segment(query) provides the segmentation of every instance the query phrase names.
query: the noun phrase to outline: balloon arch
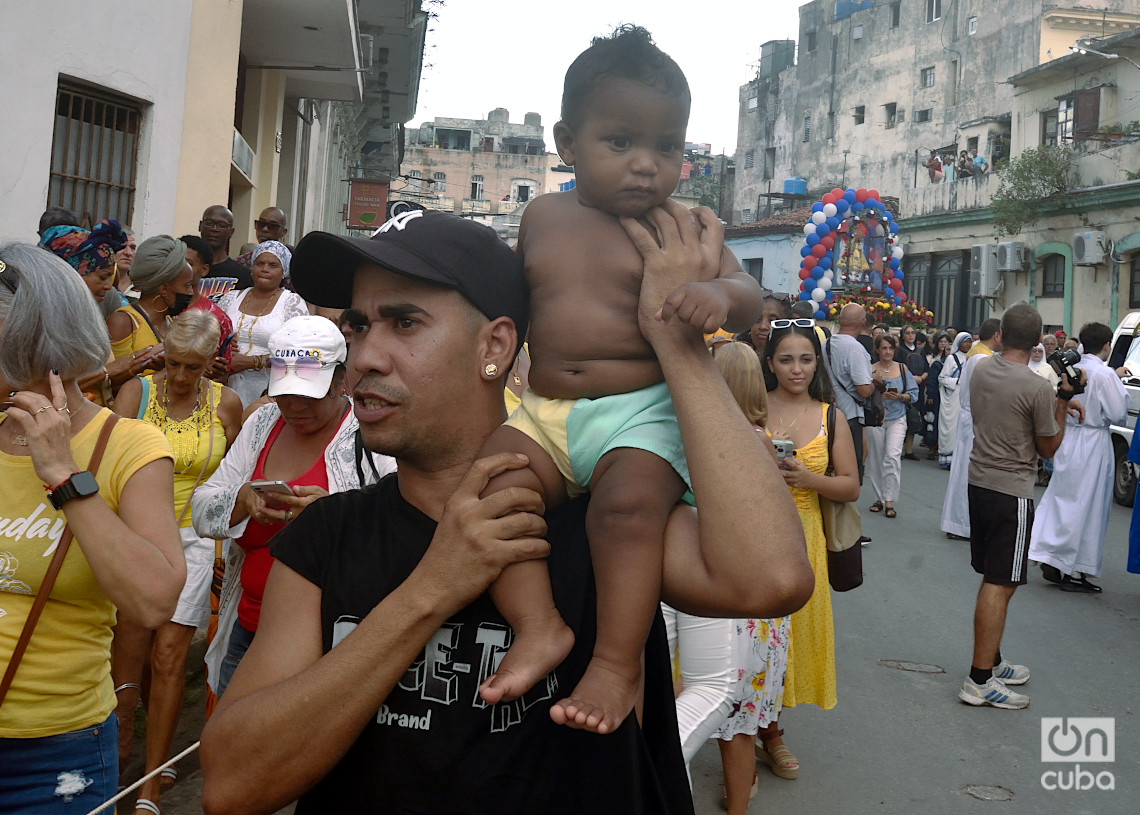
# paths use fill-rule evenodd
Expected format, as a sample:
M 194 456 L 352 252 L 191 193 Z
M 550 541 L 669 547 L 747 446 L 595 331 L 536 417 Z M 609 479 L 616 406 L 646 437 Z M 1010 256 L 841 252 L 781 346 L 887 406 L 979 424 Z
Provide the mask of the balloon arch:
M 908 299 L 903 284 L 904 274 L 900 267 L 904 249 L 897 245 L 898 228 L 890 211 L 882 204 L 877 190 L 836 188 L 812 205 L 810 219 L 803 228 L 805 239 L 800 251 L 802 259 L 800 272 L 801 286 L 800 299 L 816 303 L 816 319 L 822 320 L 828 317 L 827 306 L 840 291 L 855 295 L 880 295 L 898 307 Z

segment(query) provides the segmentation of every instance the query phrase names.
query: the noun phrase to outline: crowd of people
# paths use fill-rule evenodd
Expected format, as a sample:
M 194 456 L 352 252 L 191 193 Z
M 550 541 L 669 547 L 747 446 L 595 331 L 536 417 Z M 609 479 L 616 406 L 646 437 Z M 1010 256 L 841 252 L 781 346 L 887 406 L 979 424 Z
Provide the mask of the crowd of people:
M 720 743 L 726 810 L 743 814 L 756 787 L 757 760 L 788 781 L 802 769 L 781 728 L 786 707 L 839 703 L 826 531 L 820 502 L 855 503 L 866 471 L 876 497 L 868 510 L 896 518 L 904 465 L 920 444 L 951 470 L 943 523 L 971 540 L 972 567 L 981 575 L 972 663 L 958 698 L 971 705 L 1024 708 L 1029 671 L 1000 654 L 1006 608 L 1031 556 L 1064 591 L 1096 592 L 1104 525 L 1085 526 L 1071 496 L 1087 463 L 1106 464 L 1104 428 L 1120 416 L 1119 381 L 1104 365 L 1112 332 L 1086 325 L 1079 375 L 1041 365 L 1041 315 L 1024 303 L 970 332 L 894 332 L 847 304 L 832 333 L 794 311 L 791 295 L 761 289 L 724 247 L 722 225 L 708 209 L 688 210 L 669 200 L 681 172 L 690 91 L 682 73 L 641 28 L 626 26 L 592 44 L 570 67 L 555 143 L 577 174 L 576 189 L 538 198 L 525 210 L 517 252 L 475 221 L 423 209 L 398 215 L 366 239 L 313 231 L 290 247 L 285 212 L 270 206 L 253 224 L 259 242 L 230 257 L 234 215 L 221 204 L 205 209 L 196 235 L 135 237 L 112 219 L 86 229 L 65 209 L 45 212 L 38 242 L 0 245 L 0 482 L 1 555 L 0 810 L 16 813 L 92 810 L 113 798 L 134 745 L 137 706 L 146 706 L 145 774 L 134 811 L 159 815 L 184 691 L 187 655 L 195 630 L 214 628 L 206 657 L 211 715 L 200 740 L 205 811 L 339 810 L 693 813 L 686 763 L 711 736 Z M 1055 484 L 1034 522 L 1031 485 L 1038 457 L 1054 459 Z M 1002 407 L 971 415 L 971 392 L 1001 393 Z M 1088 496 L 1107 520 L 1103 489 Z

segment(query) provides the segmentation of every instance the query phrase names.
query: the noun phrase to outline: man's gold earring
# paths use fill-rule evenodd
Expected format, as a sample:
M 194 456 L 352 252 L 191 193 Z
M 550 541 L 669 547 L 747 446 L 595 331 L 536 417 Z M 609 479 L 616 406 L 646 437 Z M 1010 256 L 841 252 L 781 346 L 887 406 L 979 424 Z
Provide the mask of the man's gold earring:
M 497 376 L 498 372 L 498 366 L 493 363 L 489 363 L 484 367 L 484 372 L 487 377 L 493 378 Z

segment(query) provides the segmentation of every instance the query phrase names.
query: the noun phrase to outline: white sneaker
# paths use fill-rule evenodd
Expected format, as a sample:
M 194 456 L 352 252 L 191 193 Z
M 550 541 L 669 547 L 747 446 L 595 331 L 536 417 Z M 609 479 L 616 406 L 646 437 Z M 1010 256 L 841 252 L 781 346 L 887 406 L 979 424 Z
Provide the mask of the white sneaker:
M 1030 677 L 1030 670 L 1025 666 L 1012 664 L 1003 658 L 1002 662 L 998 665 L 994 666 L 992 673 L 994 678 L 999 680 L 1006 685 L 1021 685 L 1026 683 Z
M 1022 709 L 1028 707 L 1030 703 L 1030 699 L 1027 695 L 1011 691 L 995 676 L 990 678 L 983 686 L 973 682 L 968 676 L 964 681 L 962 689 L 959 693 L 960 700 L 974 706 L 988 705 L 1003 709 Z

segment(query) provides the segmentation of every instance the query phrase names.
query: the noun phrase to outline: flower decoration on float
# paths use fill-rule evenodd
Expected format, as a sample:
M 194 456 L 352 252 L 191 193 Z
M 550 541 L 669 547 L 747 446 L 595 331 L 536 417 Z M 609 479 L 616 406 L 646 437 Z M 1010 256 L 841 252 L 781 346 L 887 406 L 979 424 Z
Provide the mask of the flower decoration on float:
M 816 303 L 816 320 L 827 319 L 840 292 L 850 295 L 862 295 L 857 299 L 866 306 L 865 299 L 878 298 L 893 308 L 903 308 L 908 299 L 903 286 L 904 274 L 901 268 L 903 249 L 898 243 L 898 228 L 893 215 L 883 204 L 877 189 L 845 189 L 835 188 L 812 206 L 810 219 L 803 228 L 805 242 L 801 245 L 800 299 Z

